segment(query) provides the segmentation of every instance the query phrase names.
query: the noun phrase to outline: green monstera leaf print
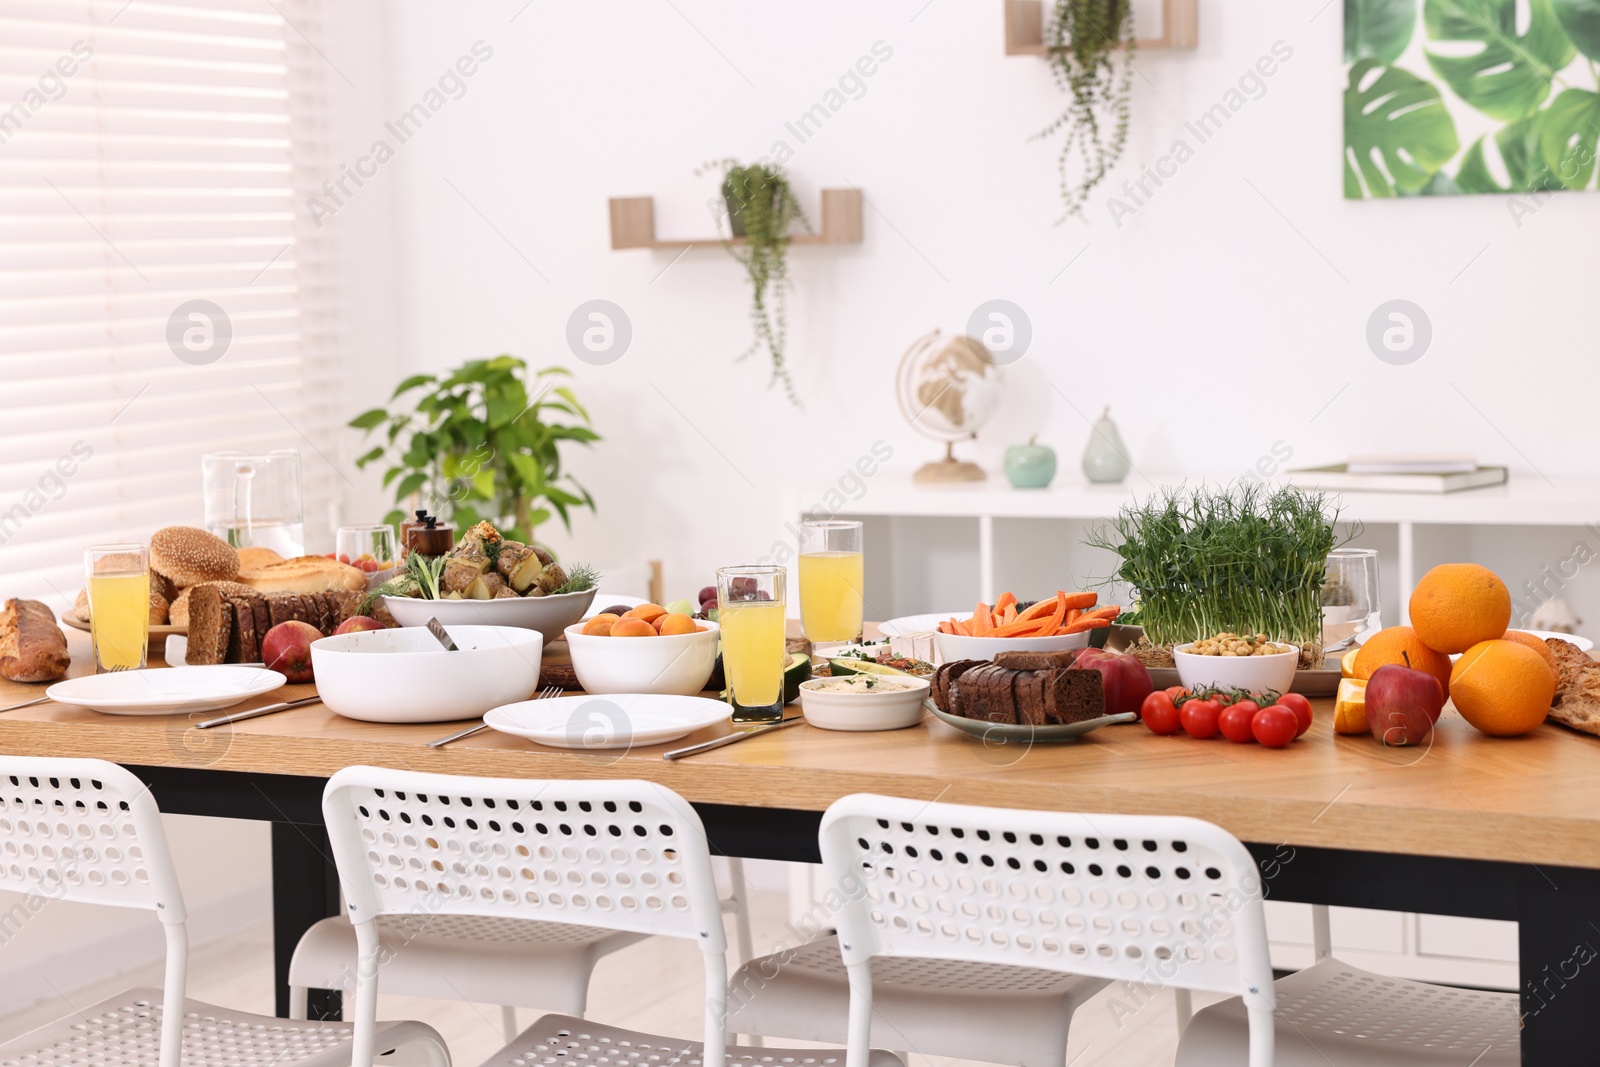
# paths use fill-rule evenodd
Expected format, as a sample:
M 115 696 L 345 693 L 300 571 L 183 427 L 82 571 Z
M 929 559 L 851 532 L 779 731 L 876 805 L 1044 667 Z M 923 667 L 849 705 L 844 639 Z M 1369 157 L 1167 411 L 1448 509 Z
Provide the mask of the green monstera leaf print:
M 1585 90 L 1567 89 L 1546 109 L 1539 114 L 1537 128 L 1540 157 L 1545 168 L 1567 189 L 1580 190 L 1588 188 L 1596 172 L 1596 154 L 1600 147 L 1600 95 Z
M 1383 66 L 1370 58 L 1353 63 L 1345 93 L 1345 194 L 1348 199 L 1382 198 L 1421 191 L 1460 148 L 1455 127 L 1437 88 L 1403 69 Z
M 1385 64 L 1392 63 L 1404 52 L 1411 39 L 1416 21 L 1417 7 L 1415 0 L 1344 0 L 1345 61 L 1349 62 L 1364 58 L 1375 59 Z
M 1545 164 L 1540 147 L 1542 113 L 1507 125 L 1492 136 L 1479 138 L 1464 154 L 1456 176 L 1456 184 L 1463 193 L 1502 193 L 1552 191 L 1563 188 L 1554 171 Z M 1490 150 L 1497 152 L 1509 179 L 1510 185 L 1502 185 L 1490 171 Z
M 1552 0 L 1552 6 L 1563 28 L 1579 50 L 1589 59 L 1600 62 L 1600 0 Z
M 1424 23 L 1429 41 L 1446 49 L 1430 48 L 1426 53 L 1429 64 L 1459 97 L 1482 113 L 1509 123 L 1532 114 L 1545 102 L 1557 73 L 1573 59 L 1577 51 L 1556 16 L 1551 0 L 1527 0 L 1529 18 L 1525 33 L 1517 33 L 1517 0 L 1424 0 Z

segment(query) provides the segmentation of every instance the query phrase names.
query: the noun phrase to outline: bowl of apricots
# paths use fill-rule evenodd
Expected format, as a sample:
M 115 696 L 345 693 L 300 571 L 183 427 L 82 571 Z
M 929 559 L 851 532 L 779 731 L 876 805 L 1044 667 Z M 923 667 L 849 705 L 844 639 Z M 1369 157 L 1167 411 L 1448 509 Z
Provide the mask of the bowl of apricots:
M 717 656 L 719 633 L 718 624 L 667 610 L 658 604 L 644 603 L 619 614 L 604 612 L 565 628 L 573 668 L 584 691 L 596 694 L 653 694 L 694 695 L 702 692 L 711 676 Z

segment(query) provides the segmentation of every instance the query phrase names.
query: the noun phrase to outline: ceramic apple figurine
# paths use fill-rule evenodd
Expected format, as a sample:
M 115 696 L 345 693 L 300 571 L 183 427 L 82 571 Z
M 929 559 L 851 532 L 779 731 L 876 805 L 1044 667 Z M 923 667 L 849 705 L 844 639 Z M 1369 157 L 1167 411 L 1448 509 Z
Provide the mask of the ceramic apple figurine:
M 1018 489 L 1045 488 L 1051 483 L 1056 470 L 1056 455 L 1049 446 L 1037 444 L 1035 434 L 1027 443 L 1008 447 L 1004 456 L 1004 470 L 1012 485 Z

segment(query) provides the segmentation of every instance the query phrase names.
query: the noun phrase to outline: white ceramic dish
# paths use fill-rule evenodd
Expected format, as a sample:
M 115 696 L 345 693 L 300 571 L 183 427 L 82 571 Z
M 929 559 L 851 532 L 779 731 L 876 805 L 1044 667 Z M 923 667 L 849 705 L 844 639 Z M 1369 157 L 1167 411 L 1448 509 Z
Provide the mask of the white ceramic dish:
M 565 630 L 572 666 L 582 688 L 590 694 L 665 694 L 689 696 L 703 692 L 715 666 L 720 631 L 716 622 L 696 621 L 703 631 L 691 634 L 644 637 L 613 637 L 581 634 L 582 624 L 570 626 Z
M 525 701 L 494 708 L 483 719 L 493 729 L 552 747 L 583 750 L 614 750 L 667 743 L 730 718 L 730 707 L 724 702 L 703 697 L 654 694 L 616 694 L 606 696 L 576 695 Z M 617 640 L 643 641 L 647 638 Z
M 187 636 L 183 634 L 172 634 L 167 636 L 163 652 L 163 657 L 168 667 L 184 667 L 191 666 L 186 662 L 187 650 Z M 265 667 L 265 663 L 253 662 L 241 666 Z
M 1049 652 L 1088 647 L 1089 631 L 1082 631 L 1077 633 L 1047 637 L 1013 637 L 1009 638 L 971 637 L 939 633 L 933 634 L 938 661 L 942 663 L 963 659 L 988 660 L 1001 652 L 1012 651 Z
M 857 732 L 895 730 L 914 726 L 921 722 L 924 714 L 923 701 L 928 695 L 930 684 L 926 678 L 896 677 L 894 681 L 908 683 L 906 687 L 867 693 L 831 692 L 820 688 L 826 679 L 812 679 L 800 684 L 800 704 L 807 723 L 822 729 Z
M 1594 642 L 1589 638 L 1578 635 L 1549 631 L 1525 630 L 1524 632 L 1542 639 L 1559 639 L 1572 644 L 1580 650 L 1587 653 L 1595 647 Z
M 284 675 L 258 667 L 239 665 L 205 665 L 175 671 L 156 668 L 84 676 L 52 684 L 45 692 L 52 700 L 110 714 L 131 715 L 159 715 L 220 710 L 286 685 Z
M 1258 692 L 1272 690 L 1281 694 L 1290 692 L 1295 680 L 1300 653 L 1297 648 L 1271 655 L 1238 657 L 1198 655 L 1187 652 L 1188 644 L 1182 644 L 1173 649 L 1180 684 L 1191 689 L 1213 686 L 1221 688 L 1238 688 Z
M 493 707 L 529 697 L 537 688 L 544 637 L 537 631 L 515 627 L 447 625 L 446 629 L 459 648 L 449 653 L 424 627 L 355 632 L 323 638 L 311 644 L 312 661 L 319 696 L 329 709 L 348 718 L 371 722 L 402 723 L 449 721 L 479 717 Z
M 905 616 L 884 621 L 878 625 L 879 632 L 885 637 L 904 636 L 915 633 L 936 633 L 938 624 L 952 618 L 963 619 L 971 616 L 973 610 L 969 609 L 949 612 Z
M 402 627 L 424 627 L 430 617 L 436 617 L 444 626 L 467 625 L 515 627 L 538 631 L 549 641 L 557 639 L 564 628 L 580 620 L 595 598 L 595 589 L 581 592 L 539 597 L 523 597 L 486 600 L 433 600 L 387 596 L 383 598 L 385 605 Z
M 589 608 L 585 612 L 582 618 L 587 619 L 599 614 L 606 607 L 621 605 L 626 605 L 630 609 L 650 602 L 643 598 L 628 595 L 608 594 L 603 589 L 597 591 Z

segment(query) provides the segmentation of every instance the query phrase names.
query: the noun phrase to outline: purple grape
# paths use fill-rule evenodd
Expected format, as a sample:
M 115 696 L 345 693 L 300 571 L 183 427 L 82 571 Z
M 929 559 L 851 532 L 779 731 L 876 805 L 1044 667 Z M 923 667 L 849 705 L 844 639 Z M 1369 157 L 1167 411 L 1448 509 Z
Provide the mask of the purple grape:
M 698 601 L 703 604 L 708 601 L 715 602 L 717 598 L 717 591 L 715 586 L 708 586 L 702 588 L 699 592 L 698 597 Z

